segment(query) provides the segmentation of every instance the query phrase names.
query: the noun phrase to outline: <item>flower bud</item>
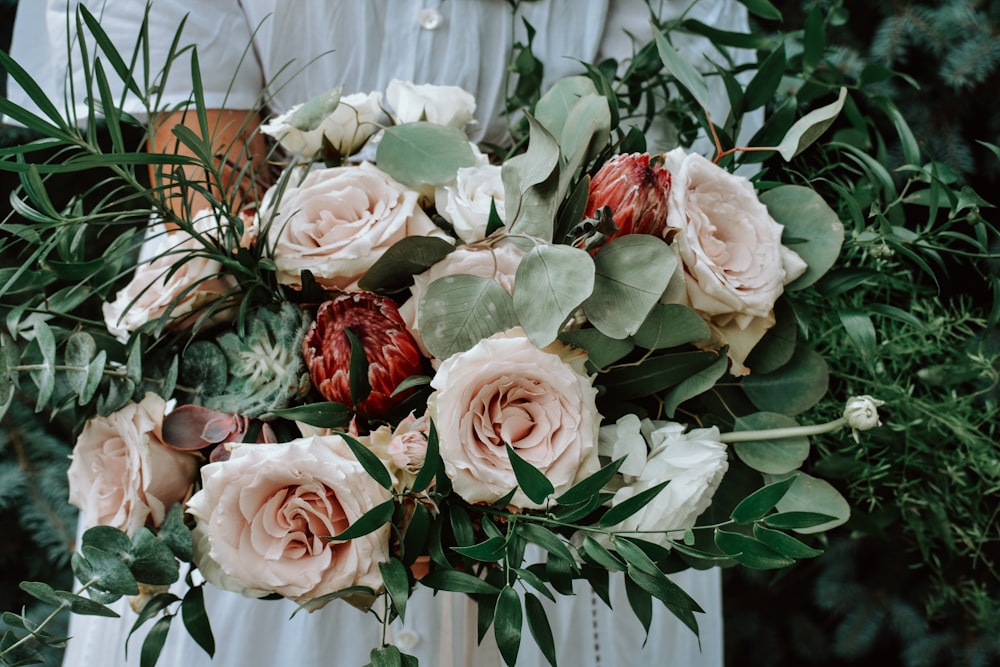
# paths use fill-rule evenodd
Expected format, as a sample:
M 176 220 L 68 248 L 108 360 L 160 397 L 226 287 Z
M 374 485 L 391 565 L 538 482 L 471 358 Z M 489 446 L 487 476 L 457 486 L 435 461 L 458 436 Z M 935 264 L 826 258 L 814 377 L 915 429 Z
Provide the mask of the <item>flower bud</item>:
M 847 402 L 843 415 L 848 424 L 852 429 L 852 434 L 856 442 L 860 441 L 859 432 L 881 426 L 877 408 L 884 405 L 884 401 L 879 400 L 867 395 L 851 397 Z
M 592 239 L 601 245 L 623 235 L 632 234 L 644 234 L 667 238 L 667 226 L 668 198 L 671 184 L 671 176 L 660 160 L 651 160 L 649 154 L 622 154 L 614 157 L 604 164 L 591 180 L 585 218 L 594 218 L 605 206 L 610 209 L 616 230 L 602 230 L 605 240 Z
M 304 356 L 314 385 L 327 400 L 353 406 L 350 387 L 351 343 L 345 330 L 349 329 L 360 342 L 367 359 L 370 393 L 354 407 L 359 413 L 370 418 L 384 417 L 406 397 L 406 392 L 392 396 L 397 386 L 405 379 L 423 371 L 423 358 L 412 336 L 408 331 L 394 303 L 388 299 L 366 291 L 341 295 L 320 305 L 314 322 L 307 331 L 303 345 Z

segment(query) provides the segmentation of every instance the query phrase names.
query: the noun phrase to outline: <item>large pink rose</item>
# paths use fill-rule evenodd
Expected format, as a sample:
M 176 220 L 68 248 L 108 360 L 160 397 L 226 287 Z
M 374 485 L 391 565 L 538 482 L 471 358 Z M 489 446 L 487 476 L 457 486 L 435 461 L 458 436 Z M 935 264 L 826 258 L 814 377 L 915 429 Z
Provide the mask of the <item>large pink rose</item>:
M 558 494 L 598 469 L 597 438 L 600 418 L 595 405 L 596 392 L 584 367 L 586 355 L 557 341 L 542 350 L 533 345 L 519 327 L 480 341 L 475 347 L 444 360 L 431 383 L 435 390 L 428 400 L 428 413 L 439 434 L 440 453 L 455 492 L 469 502 L 494 502 L 518 486 L 506 449 L 507 444 L 548 478 Z M 540 508 L 519 489 L 510 502 L 515 507 Z
M 194 455 L 173 450 L 162 443 L 161 428 L 167 404 L 158 396 L 149 392 L 140 403 L 130 403 L 120 410 L 105 417 L 97 416 L 87 422 L 78 438 L 74 448 L 68 473 L 70 490 L 69 501 L 81 510 L 83 526 L 90 527 L 101 525 L 111 526 L 131 534 L 148 523 L 157 526 L 164 520 L 167 509 L 174 503 L 184 501 L 191 492 L 197 468 L 197 461 Z
M 686 302 L 707 320 L 718 343 L 729 345 L 735 375 L 744 373 L 742 363 L 753 347 L 774 323 L 773 308 L 785 285 L 801 275 L 806 269 L 805 261 L 781 244 L 782 226 L 774 220 L 759 199 L 753 186 L 746 178 L 732 174 L 699 155 L 684 153 L 681 148 L 666 154 L 666 163 L 673 176 L 667 225 L 678 230 L 674 242 L 681 260 L 683 287 L 680 291 L 668 289 L 667 300 Z
M 203 488 L 188 502 L 188 511 L 196 518 L 199 552 L 196 557 L 205 575 L 213 584 L 253 596 L 272 591 L 302 603 L 355 585 L 379 591 L 383 585 L 377 564 L 388 561 L 388 526 L 346 543 L 324 539 L 339 534 L 371 508 L 391 498 L 389 492 L 376 483 L 354 458 L 342 437 L 331 435 L 304 438 L 278 444 L 241 444 L 233 447 L 229 460 L 210 464 L 202 469 Z
M 261 215 L 261 220 L 270 221 L 268 231 L 279 283 L 297 287 L 301 285 L 301 272 L 308 269 L 320 285 L 328 289 L 356 291 L 357 282 L 391 245 L 408 236 L 445 236 L 418 205 L 419 193 L 402 185 L 370 163 L 365 162 L 359 165 L 311 170 L 299 184 L 287 188 L 278 202 L 272 204 Z
M 516 271 L 526 253 L 511 242 L 488 247 L 482 246 L 461 246 L 423 273 L 414 276 L 414 283 L 411 287 L 411 297 L 400 306 L 399 312 L 422 352 L 427 356 L 432 356 L 424 345 L 420 334 L 419 311 L 419 301 L 428 286 L 435 281 L 446 276 L 455 275 L 469 275 L 485 278 L 492 278 L 509 293 L 513 294 Z

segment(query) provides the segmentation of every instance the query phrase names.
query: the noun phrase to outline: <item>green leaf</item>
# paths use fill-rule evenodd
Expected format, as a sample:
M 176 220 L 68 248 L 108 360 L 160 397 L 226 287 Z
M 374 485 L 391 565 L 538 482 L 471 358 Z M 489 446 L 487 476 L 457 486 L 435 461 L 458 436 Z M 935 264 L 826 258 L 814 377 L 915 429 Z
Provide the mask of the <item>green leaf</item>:
M 866 313 L 858 311 L 840 311 L 838 315 L 843 326 L 859 354 L 861 361 L 872 375 L 876 375 L 877 347 L 876 331 L 870 316 Z
M 595 266 L 590 256 L 586 251 L 563 245 L 535 245 L 522 259 L 516 272 L 513 305 L 517 318 L 529 339 L 539 348 L 545 347 L 555 339 L 569 317 L 592 293 L 595 279 Z
M 455 249 L 453 244 L 439 237 L 408 236 L 393 244 L 364 275 L 359 282 L 359 288 L 366 291 L 387 292 L 399 291 L 412 284 L 414 275 L 422 273 L 441 260 Z
M 520 599 L 516 591 L 511 586 L 505 586 L 498 597 L 494 617 L 494 632 L 498 647 L 505 663 L 510 666 L 515 666 L 520 645 L 523 620 L 523 614 Z
M 182 504 L 176 503 L 169 508 L 165 518 L 158 531 L 158 538 L 164 542 L 178 559 L 189 563 L 192 558 L 192 539 L 190 531 L 184 523 L 184 509 Z
M 424 458 L 424 463 L 415 479 L 411 490 L 415 493 L 420 493 L 426 490 L 435 477 L 440 466 L 439 447 L 439 437 L 434 422 L 430 421 L 427 443 L 427 447 Z
M 807 458 L 810 450 L 809 438 L 803 436 L 791 438 L 769 439 L 763 438 L 751 441 L 734 443 L 733 447 L 736 454 L 742 461 L 755 470 L 766 473 L 775 474 L 787 473 L 800 468 Z M 768 412 L 760 412 L 736 418 L 734 425 L 734 431 L 766 430 L 799 426 L 794 419 L 785 415 Z
M 850 516 L 850 506 L 837 489 L 825 481 L 800 472 L 788 492 L 777 505 L 776 509 L 781 513 L 792 512 L 807 512 L 836 517 L 833 520 L 809 527 L 797 528 L 797 532 L 806 534 L 826 531 L 845 523 Z M 769 520 L 768 525 L 779 529 L 783 526 Z
M 625 577 L 625 586 L 626 596 L 630 606 L 637 620 L 641 623 L 648 638 L 652 618 L 652 597 L 649 591 L 642 587 L 631 578 Z
M 670 348 L 700 340 L 707 340 L 711 334 L 708 325 L 702 317 L 689 307 L 679 304 L 668 304 L 656 303 L 632 339 L 637 346 L 647 350 L 656 350 Z
M 561 154 L 558 142 L 532 115 L 527 115 L 530 127 L 529 142 L 527 151 L 505 161 L 502 166 L 502 177 L 505 193 L 512 193 L 505 198 L 505 222 L 510 233 L 521 233 L 548 241 L 553 240 L 553 220 L 558 204 L 556 193 L 558 186 L 557 168 Z
M 555 499 L 559 505 L 571 505 L 583 502 L 598 494 L 614 476 L 625 460 L 624 457 L 608 464 L 574 485 Z
M 724 353 L 720 353 L 717 360 L 706 368 L 683 380 L 672 388 L 664 398 L 663 411 L 668 417 L 673 418 L 678 408 L 683 402 L 700 395 L 714 387 L 716 383 L 727 371 L 729 364 L 728 356 Z
M 825 360 L 817 353 L 804 344 L 798 344 L 790 362 L 771 374 L 751 374 L 743 379 L 741 387 L 756 407 L 762 411 L 793 415 L 803 412 L 817 403 L 826 393 L 829 381 L 829 372 Z
M 626 565 L 602 545 L 589 535 L 585 535 L 582 546 L 582 550 L 585 556 L 607 570 L 615 572 L 622 572 L 626 570 Z
M 532 502 L 541 505 L 554 491 L 553 485 L 543 473 L 519 456 L 511 445 L 506 443 L 506 450 L 519 487 Z
M 462 571 L 438 569 L 430 573 L 421 579 L 419 583 L 431 589 L 474 594 L 496 595 L 500 592 L 499 588 L 475 576 Z
M 119 614 L 111 609 L 91 599 L 65 591 L 57 591 L 47 584 L 42 582 L 20 582 L 20 588 L 40 601 L 57 606 L 67 605 L 72 613 L 113 618 L 118 618 Z
M 146 602 L 141 611 L 137 616 L 126 638 L 126 648 L 132 636 L 141 626 L 180 599 L 172 593 L 162 593 L 154 596 Z
M 737 0 L 742 4 L 753 14 L 763 19 L 775 21 L 782 21 L 782 15 L 779 9 L 768 0 Z
M 543 526 L 533 523 L 524 522 L 519 524 L 516 529 L 518 535 L 522 536 L 530 543 L 536 544 L 552 555 L 559 558 L 576 567 L 576 561 L 566 542 L 554 533 Z
M 779 299 L 775 305 L 774 310 L 776 324 L 766 332 L 764 337 L 751 351 L 744 364 L 753 373 L 767 374 L 776 370 L 787 363 L 791 359 L 798 337 L 795 314 L 785 299 Z
M 659 483 L 629 498 L 618 504 L 611 507 L 600 519 L 599 524 L 602 527 L 608 527 L 617 525 L 626 519 L 642 509 L 669 483 L 669 480 Z
M 795 559 L 811 558 L 821 555 L 823 551 L 811 547 L 799 540 L 777 530 L 772 530 L 758 524 L 753 526 L 753 534 L 756 539 L 785 557 Z
M 50 399 L 55 387 L 56 344 L 51 328 L 43 321 L 39 320 L 35 322 L 34 331 L 35 340 L 39 347 L 42 357 L 42 369 L 32 375 L 38 388 L 38 393 L 35 408 L 36 413 L 42 411 Z
M 182 621 L 189 634 L 195 641 L 210 657 L 214 657 L 215 651 L 215 641 L 204 602 L 204 586 L 194 586 L 189 589 L 185 595 L 181 604 Z
M 808 265 L 806 272 L 785 288 L 791 290 L 797 290 L 812 285 L 832 267 L 838 258 L 844 238 L 844 227 L 838 216 L 820 195 L 810 188 L 794 185 L 782 185 L 761 194 L 760 199 L 774 219 L 784 226 L 783 241 L 786 246 L 801 256 Z
M 74 553 L 72 557 L 73 570 L 78 580 L 84 583 L 95 582 L 94 587 L 99 590 L 118 595 L 137 595 L 139 591 L 137 584 L 127 565 L 114 555 L 91 546 L 83 546 L 80 552 Z
M 764 486 L 742 500 L 731 513 L 730 517 L 737 523 L 746 524 L 756 521 L 773 509 L 795 481 L 795 477 L 793 476 L 780 481 Z
M 339 105 L 343 86 L 337 86 L 311 98 L 290 113 L 287 119 L 288 124 L 295 128 L 304 132 L 309 132 L 319 128 L 322 122 L 334 112 Z
M 676 268 L 678 260 L 667 244 L 656 237 L 636 234 L 619 237 L 603 247 L 594 258 L 596 273 L 593 293 L 584 303 L 584 309 L 590 322 L 600 331 L 612 338 L 623 339 L 636 333 L 662 295 Z
M 159 539 L 148 529 L 144 527 L 138 530 L 133 538 L 131 551 L 132 561 L 130 565 L 133 574 L 138 582 L 153 585 L 168 585 L 177 581 L 179 577 L 179 564 L 173 553 L 167 544 Z
M 407 569 L 400 560 L 393 558 L 386 562 L 380 563 L 379 567 L 385 587 L 400 618 L 405 619 L 406 607 L 410 591 L 409 580 Z
M 682 56 L 673 48 L 662 32 L 656 31 L 655 36 L 656 45 L 663 65 L 676 79 L 678 86 L 686 90 L 703 109 L 708 109 L 712 107 L 708 86 L 703 76 Z
M 334 402 L 320 402 L 271 411 L 270 416 L 296 421 L 300 421 L 309 425 L 321 428 L 332 428 L 343 427 L 349 420 L 351 412 L 347 406 Z
M 658 599 L 697 636 L 698 626 L 694 616 L 695 612 L 702 613 L 703 611 L 696 601 L 660 571 L 652 574 L 630 566 L 627 572 L 628 578 L 634 581 Z
M 355 457 L 369 475 L 385 489 L 392 489 L 392 480 L 391 476 L 378 456 L 362 443 L 346 433 L 341 432 L 337 434 L 347 443 Z
M 794 123 L 776 148 L 777 152 L 787 161 L 790 161 L 818 139 L 834 121 L 841 111 L 847 96 L 847 87 L 841 87 L 837 101 L 830 104 L 813 110 Z
M 588 328 L 565 331 L 560 333 L 559 339 L 565 343 L 586 350 L 591 364 L 596 368 L 603 368 L 621 359 L 634 349 L 631 339 L 612 339 L 596 329 Z
M 171 621 L 173 617 L 168 615 L 160 618 L 153 626 L 147 635 L 143 643 L 140 654 L 140 667 L 154 667 L 163 649 L 170 626 Z
M 352 403 L 356 406 L 367 398 L 371 391 L 371 387 L 368 375 L 368 361 L 363 344 L 360 340 L 350 329 L 345 327 L 344 332 L 349 340 L 351 349 L 349 369 L 349 390 Z
M 470 546 L 458 546 L 452 547 L 452 550 L 466 557 L 483 562 L 495 562 L 501 560 L 506 552 L 507 540 L 503 537 L 497 536 L 487 538 L 484 542 Z
M 710 351 L 694 351 L 668 354 L 649 358 L 636 365 L 627 366 L 609 371 L 602 376 L 604 386 L 607 393 L 621 400 L 654 395 L 677 384 L 716 363 L 720 355 Z
M 717 529 L 715 533 L 715 543 L 722 551 L 741 564 L 752 569 L 779 569 L 794 564 L 794 560 L 786 557 L 764 544 L 753 538 L 742 534 Z
M 425 346 L 437 359 L 445 359 L 454 354 L 468 350 L 481 340 L 516 326 L 517 320 L 511 295 L 494 280 L 470 275 L 451 275 L 436 280 L 427 287 L 418 304 L 420 322 L 434 322 L 434 327 L 421 331 Z
M 785 530 L 789 529 L 794 530 L 809 528 L 836 521 L 837 517 L 831 515 L 813 512 L 797 511 L 790 511 L 786 512 L 780 512 L 769 516 L 764 519 L 764 523 L 768 526 L 773 528 Z
M 424 122 L 418 122 L 398 125 L 386 128 L 377 148 L 376 161 L 380 169 L 405 185 L 416 188 L 427 185 L 437 186 L 444 185 L 454 179 L 459 168 L 470 167 L 475 164 L 475 157 L 466 134 L 457 128 Z
M 529 628 L 538 648 L 551 666 L 556 667 L 556 654 L 553 634 L 544 608 L 539 598 L 531 593 L 525 593 L 525 609 Z
M 395 509 L 394 501 L 390 499 L 370 509 L 355 521 L 344 531 L 334 536 L 329 536 L 325 538 L 335 541 L 342 541 L 351 540 L 371 533 L 389 524 Z
M 219 395 L 223 393 L 229 380 L 228 365 L 225 354 L 218 345 L 211 341 L 201 340 L 193 343 L 187 347 L 181 357 L 180 368 L 180 374 L 185 385 L 192 387 L 210 396 Z
M 786 57 L 784 45 L 782 44 L 773 51 L 767 57 L 759 66 L 756 73 L 747 86 L 744 95 L 743 111 L 747 113 L 763 106 L 772 100 L 785 74 Z
M 404 667 L 403 655 L 395 645 L 386 645 L 377 648 L 373 648 L 370 653 L 370 667 Z

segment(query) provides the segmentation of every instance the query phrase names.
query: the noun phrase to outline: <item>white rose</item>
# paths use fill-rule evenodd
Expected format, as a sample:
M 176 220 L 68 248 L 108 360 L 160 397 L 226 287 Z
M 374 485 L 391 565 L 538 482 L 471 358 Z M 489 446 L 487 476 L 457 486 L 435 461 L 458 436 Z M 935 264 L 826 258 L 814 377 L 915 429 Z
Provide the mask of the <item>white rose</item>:
M 174 503 L 184 501 L 192 489 L 197 468 L 197 459 L 193 455 L 171 449 L 162 442 L 161 430 L 166 404 L 163 398 L 148 392 L 140 403 L 131 403 L 107 416 L 96 416 L 86 423 L 75 444 L 68 473 L 69 483 L 69 502 L 81 510 L 83 526 L 90 527 L 99 525 L 112 526 L 132 535 L 147 523 L 157 526 L 165 519 L 167 509 Z
M 435 391 L 428 399 L 427 414 L 438 430 L 441 457 L 456 494 L 471 503 L 497 501 L 518 486 L 506 449 L 508 444 L 525 460 L 543 473 L 553 485 L 556 496 L 598 469 L 597 437 L 600 418 L 595 405 L 596 392 L 585 370 L 586 354 L 557 342 L 541 350 L 533 345 L 519 327 L 483 340 L 469 350 L 449 357 L 441 365 L 430 384 Z M 515 507 L 538 508 L 545 506 L 532 501 L 519 489 L 509 502 Z
M 471 275 L 484 278 L 492 278 L 509 293 L 513 294 L 515 273 L 526 252 L 511 243 L 503 243 L 489 248 L 464 246 L 458 248 L 422 274 L 414 275 L 414 284 L 410 287 L 411 297 L 398 308 L 400 314 L 424 355 L 430 357 L 430 353 L 423 344 L 419 327 L 419 307 L 420 299 L 429 285 L 440 278 L 451 275 Z
M 666 155 L 666 164 L 672 175 L 667 226 L 678 230 L 674 243 L 679 255 L 686 302 L 707 320 L 712 328 L 716 344 L 729 344 L 734 374 L 745 374 L 742 364 L 753 347 L 774 323 L 773 308 L 785 285 L 806 271 L 804 260 L 781 244 L 782 226 L 771 217 L 748 179 L 730 173 L 701 156 L 676 149 Z M 676 298 L 676 290 L 668 288 L 668 300 Z
M 425 84 L 420 85 L 400 80 L 391 80 L 386 91 L 387 102 L 393 111 L 393 117 L 396 123 L 407 123 L 425 120 L 430 123 L 449 126 L 461 129 L 473 121 L 476 105 L 474 96 L 460 87 Z
M 649 446 L 650 450 L 644 466 L 637 477 L 625 476 L 625 485 L 618 489 L 611 500 L 612 507 L 664 481 L 670 481 L 645 507 L 611 529 L 618 532 L 645 531 L 662 531 L 657 533 L 643 533 L 636 536 L 667 547 L 669 538 L 678 539 L 684 530 L 695 525 L 697 518 L 709 507 L 713 496 L 728 468 L 727 447 L 719 442 L 720 434 L 717 428 L 694 429 L 684 434 L 685 425 L 671 422 L 652 422 L 644 419 L 641 433 L 634 422 L 619 422 L 618 438 L 623 436 L 622 427 L 631 428 L 630 437 Z
M 273 137 L 288 151 L 307 159 L 313 159 L 322 152 L 324 138 L 341 155 L 346 156 L 356 152 L 377 130 L 386 117 L 382 110 L 382 97 L 380 93 L 357 93 L 341 97 L 338 88 L 326 92 L 304 104 L 297 105 L 260 127 L 261 132 Z
M 198 522 L 199 562 L 207 565 L 203 572 L 213 584 L 253 596 L 270 591 L 302 603 L 353 586 L 365 586 L 377 592 L 383 587 L 378 565 L 389 560 L 389 525 L 356 539 L 341 543 L 323 538 L 341 533 L 366 512 L 392 496 L 373 480 L 354 458 L 340 436 L 319 436 L 275 444 L 242 444 L 234 446 L 228 461 L 207 464 L 202 470 L 203 488 L 188 502 L 188 509 Z
M 488 160 L 482 159 L 475 166 L 459 168 L 454 181 L 436 189 L 435 200 L 438 213 L 451 224 L 459 238 L 466 243 L 472 243 L 485 238 L 491 207 L 494 203 L 499 216 L 502 220 L 505 214 L 504 191 L 500 165 L 490 165 Z
M 272 245 L 279 283 L 301 287 L 301 272 L 308 269 L 323 287 L 334 290 L 357 291 L 357 282 L 388 248 L 404 237 L 416 235 L 446 237 L 418 205 L 418 193 L 405 187 L 370 163 L 354 166 L 311 170 L 298 185 L 288 187 L 278 203 L 271 202 L 260 218 L 268 225 L 268 237 Z

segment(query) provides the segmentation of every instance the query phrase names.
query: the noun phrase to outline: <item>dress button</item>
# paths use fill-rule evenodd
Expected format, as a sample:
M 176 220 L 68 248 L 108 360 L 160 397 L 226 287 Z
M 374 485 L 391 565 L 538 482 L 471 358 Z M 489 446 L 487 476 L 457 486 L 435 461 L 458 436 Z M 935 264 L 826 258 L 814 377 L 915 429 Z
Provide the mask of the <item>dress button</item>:
M 419 644 L 420 640 L 420 634 L 408 629 L 400 632 L 397 637 L 396 642 L 397 647 L 403 650 L 411 650 Z
M 439 11 L 432 9 L 423 9 L 418 16 L 418 20 L 420 27 L 426 30 L 435 30 L 441 25 L 443 18 Z

